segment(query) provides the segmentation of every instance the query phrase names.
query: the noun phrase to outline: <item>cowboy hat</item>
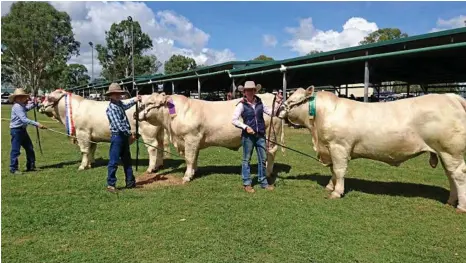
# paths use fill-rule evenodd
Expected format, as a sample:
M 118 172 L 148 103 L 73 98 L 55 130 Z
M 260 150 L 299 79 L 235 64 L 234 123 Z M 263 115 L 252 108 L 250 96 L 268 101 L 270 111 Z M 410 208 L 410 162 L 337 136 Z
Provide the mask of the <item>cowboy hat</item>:
M 29 94 L 25 92 L 23 88 L 18 88 L 16 89 L 15 89 L 14 93 L 10 95 L 9 94 L 9 98 L 8 96 L 10 102 L 14 102 L 14 101 L 17 96 L 25 96 L 30 97 L 30 95 Z
M 246 81 L 244 85 L 245 86 L 238 86 L 238 90 L 242 92 L 243 91 L 246 89 L 256 89 L 256 93 L 257 92 L 261 89 L 261 85 L 259 84 L 257 85 L 253 82 L 255 81 Z
M 108 90 L 104 95 L 107 96 L 115 93 L 124 94 L 129 94 L 129 92 L 125 90 L 121 89 L 120 85 L 116 83 L 111 83 Z

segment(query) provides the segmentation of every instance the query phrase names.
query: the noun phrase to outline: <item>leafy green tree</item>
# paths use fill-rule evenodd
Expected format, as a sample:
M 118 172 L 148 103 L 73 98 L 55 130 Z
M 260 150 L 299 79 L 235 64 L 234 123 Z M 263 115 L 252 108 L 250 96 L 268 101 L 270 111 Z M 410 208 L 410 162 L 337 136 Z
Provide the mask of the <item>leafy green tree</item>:
M 197 65 L 194 59 L 192 58 L 181 55 L 172 55 L 169 60 L 166 61 L 164 65 L 165 69 L 165 74 L 171 74 L 185 71 L 190 70 L 197 68 Z
M 312 50 L 306 55 L 311 55 L 321 53 L 323 53 L 323 51 L 317 50 Z
M 403 37 L 408 37 L 408 34 L 404 33 L 402 33 L 400 29 L 396 28 L 382 28 L 367 35 L 363 40 L 359 42 L 360 45 L 371 44 L 369 43 L 374 43 L 396 39 L 405 38 Z
M 16 87 L 22 87 L 35 93 L 38 89 L 46 87 L 47 80 L 53 73 L 56 66 L 65 63 L 74 55 L 79 55 L 79 51 L 80 43 L 74 39 L 70 16 L 65 12 L 57 11 L 53 6 L 46 2 L 17 2 L 12 5 L 9 13 L 2 17 L 2 55 L 1 59 L 2 65 L 2 77 Z
M 132 73 L 132 59 L 131 55 L 132 49 L 132 44 L 131 25 L 133 26 L 134 40 L 134 74 L 135 76 L 147 74 L 153 74 L 157 72 L 161 65 L 161 64 L 154 55 L 143 55 L 144 52 L 153 49 L 152 41 L 148 34 L 142 32 L 141 27 L 138 21 L 123 20 L 119 23 L 113 23 L 109 31 L 105 31 L 106 39 L 106 46 L 99 44 L 95 46 L 98 53 L 98 59 L 103 68 L 101 75 L 108 80 L 112 80 L 130 77 Z
M 257 57 L 252 60 L 256 61 L 273 61 L 275 60 L 271 57 L 269 57 L 265 55 L 262 54 Z

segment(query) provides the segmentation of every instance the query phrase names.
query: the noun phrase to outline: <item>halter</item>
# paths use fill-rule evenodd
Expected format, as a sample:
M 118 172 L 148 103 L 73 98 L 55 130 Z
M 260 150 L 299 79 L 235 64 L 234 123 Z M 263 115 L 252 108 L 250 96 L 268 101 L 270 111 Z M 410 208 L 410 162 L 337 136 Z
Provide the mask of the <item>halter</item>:
M 49 104 L 45 106 L 43 106 L 43 108 L 44 110 L 50 107 L 54 108 L 54 107 L 58 105 L 59 101 L 65 96 L 69 94 L 70 94 L 70 92 L 66 92 L 66 90 L 65 93 L 64 93 L 55 101 L 51 104 Z M 58 90 L 54 90 L 57 91 L 64 91 L 63 89 L 56 89 Z

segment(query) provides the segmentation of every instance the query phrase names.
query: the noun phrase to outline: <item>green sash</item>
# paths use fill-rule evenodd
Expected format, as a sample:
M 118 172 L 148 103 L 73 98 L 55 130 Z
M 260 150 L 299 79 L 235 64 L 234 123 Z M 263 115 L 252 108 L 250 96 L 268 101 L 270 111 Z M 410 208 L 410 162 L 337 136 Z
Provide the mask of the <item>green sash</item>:
M 309 115 L 313 117 L 315 117 L 316 113 L 316 96 L 312 96 L 309 101 Z

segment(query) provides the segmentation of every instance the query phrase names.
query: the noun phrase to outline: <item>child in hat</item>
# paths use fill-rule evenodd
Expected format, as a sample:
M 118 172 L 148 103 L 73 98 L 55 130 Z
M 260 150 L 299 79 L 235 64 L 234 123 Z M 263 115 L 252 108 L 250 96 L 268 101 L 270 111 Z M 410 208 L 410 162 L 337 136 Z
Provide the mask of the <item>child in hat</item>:
M 11 141 L 10 164 L 10 173 L 15 174 L 22 174 L 18 169 L 18 158 L 20 154 L 20 150 L 21 146 L 25 149 L 27 162 L 26 163 L 26 171 L 33 171 L 36 169 L 35 164 L 35 154 L 31 140 L 26 129 L 28 124 L 38 127 L 42 129 L 46 129 L 46 127 L 37 122 L 28 119 L 26 112 L 38 106 L 36 103 L 27 103 L 31 96 L 25 92 L 22 88 L 17 88 L 9 97 L 9 101 L 13 103 L 11 112 L 10 129 Z
M 129 93 L 123 89 L 116 83 L 112 83 L 105 95 L 110 97 L 110 102 L 106 112 L 110 124 L 111 136 L 111 142 L 109 154 L 110 156 L 108 166 L 107 190 L 111 192 L 116 192 L 116 173 L 118 166 L 118 161 L 121 159 L 123 163 L 126 184 L 126 188 L 132 188 L 136 187 L 135 179 L 131 164 L 130 144 L 136 139 L 135 135 L 131 133 L 131 128 L 127 117 L 125 111 L 132 107 L 137 101 L 141 101 L 141 97 L 138 96 L 126 104 L 121 101 L 121 96 Z

